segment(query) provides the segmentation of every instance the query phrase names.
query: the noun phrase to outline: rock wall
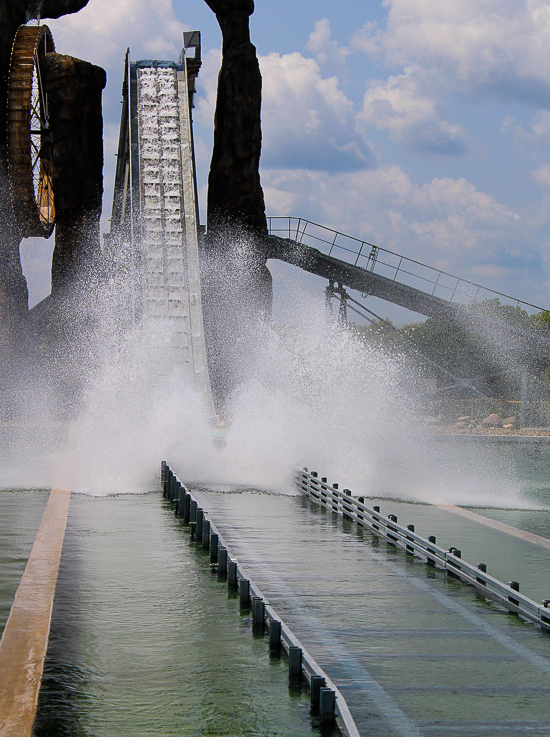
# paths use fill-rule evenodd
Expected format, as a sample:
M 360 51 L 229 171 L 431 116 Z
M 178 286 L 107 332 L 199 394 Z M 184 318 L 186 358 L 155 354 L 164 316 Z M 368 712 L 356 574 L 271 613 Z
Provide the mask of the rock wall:
M 18 27 L 34 17 L 47 18 L 55 18 L 78 11 L 87 4 L 88 0 L 44 0 L 37 2 L 30 2 L 22 0 L 0 0 L 0 221 L 2 225 L 0 229 L 0 289 L 2 293 L 4 309 L 0 318 L 0 333 L 10 335 L 9 344 L 18 343 L 21 339 L 21 334 L 28 308 L 28 294 L 26 281 L 22 273 L 19 251 L 20 236 L 13 218 L 7 176 L 6 127 L 7 81 L 13 40 Z
M 261 76 L 255 48 L 250 41 L 249 18 L 254 9 L 253 0 L 205 0 L 215 13 L 223 36 L 222 63 L 219 75 L 215 118 L 213 152 L 208 184 L 207 232 L 203 270 L 203 301 L 209 366 L 213 391 L 218 412 L 224 414 L 231 391 L 242 381 L 254 359 L 254 352 L 258 349 L 263 319 L 271 314 L 272 280 L 267 265 L 267 228 L 264 197 L 260 181 L 259 168 L 261 149 Z
M 50 52 L 46 55 L 45 83 L 48 94 L 50 114 L 53 189 L 56 214 L 55 243 L 52 262 L 52 297 L 62 295 L 88 268 L 100 253 L 100 220 L 103 191 L 103 127 L 101 98 L 106 82 L 106 73 L 102 68 L 70 56 Z
M 218 19 L 223 34 L 222 64 L 219 75 L 214 127 L 214 145 L 208 184 L 208 230 L 224 228 L 228 223 L 237 224 L 260 236 L 267 235 L 264 197 L 260 182 L 259 167 L 261 148 L 261 125 L 260 118 L 262 81 L 255 48 L 250 41 L 249 26 L 249 16 L 254 10 L 253 0 L 206 0 Z

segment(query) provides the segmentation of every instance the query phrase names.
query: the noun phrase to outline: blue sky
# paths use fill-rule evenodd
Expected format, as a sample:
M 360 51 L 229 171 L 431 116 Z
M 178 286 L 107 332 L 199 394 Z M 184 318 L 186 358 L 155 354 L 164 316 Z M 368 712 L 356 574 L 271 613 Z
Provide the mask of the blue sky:
M 369 1 L 258 0 L 250 28 L 260 59 L 264 83 L 262 180 L 269 214 L 300 215 L 537 304 L 550 307 L 550 4 L 534 0 L 401 0 Z M 104 229 L 110 214 L 124 52 L 129 45 L 132 58 L 178 58 L 183 30 L 199 29 L 202 33 L 204 67 L 199 78 L 195 124 L 202 217 L 211 147 L 216 78 L 220 61 L 220 33 L 214 16 L 203 1 L 89 0 L 88 6 L 77 15 L 49 22 L 59 51 L 90 60 L 106 68 L 109 82 L 104 97 L 105 139 Z M 37 241 L 25 244 L 21 251 L 35 301 L 46 292 L 50 245 Z

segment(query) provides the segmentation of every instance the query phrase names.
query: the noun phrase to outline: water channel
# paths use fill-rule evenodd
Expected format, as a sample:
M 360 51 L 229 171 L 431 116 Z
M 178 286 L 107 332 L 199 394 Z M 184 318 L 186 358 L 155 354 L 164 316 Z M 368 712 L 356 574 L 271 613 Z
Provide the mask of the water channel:
M 319 735 L 310 718 L 308 693 L 289 689 L 286 660 L 270 656 L 265 640 L 252 635 L 250 613 L 239 609 L 238 599 L 211 573 L 207 555 L 191 541 L 158 493 L 98 498 L 73 494 L 62 559 L 47 660 L 34 735 L 38 737 L 92 736 L 96 737 L 198 735 L 265 735 L 269 737 Z
M 480 598 L 469 588 L 411 559 L 364 531 L 315 507 L 289 487 L 275 490 L 190 485 L 234 552 L 293 630 L 342 690 L 362 733 L 379 737 L 457 734 L 461 736 L 547 734 L 550 730 L 550 639 L 539 630 Z M 189 538 L 187 530 L 158 492 L 139 494 L 130 492 L 101 497 L 73 493 L 56 597 L 51 636 L 34 737 L 101 737 L 125 735 L 320 735 L 310 716 L 308 692 L 289 687 L 285 658 L 271 658 L 264 639 L 252 635 L 250 613 L 239 609 L 238 599 L 210 570 L 207 554 Z M 460 547 L 466 561 L 487 563 L 489 572 L 504 581 L 520 580 L 522 592 L 539 601 L 550 596 L 549 550 L 403 495 L 369 499 L 369 505 L 379 503 L 384 514 L 395 513 L 402 524 L 414 523 L 420 535 L 436 534 L 439 545 Z M 478 514 L 547 537 L 550 524 L 550 448 L 477 448 L 491 472 L 497 464 L 515 473 L 519 505 L 474 508 Z M 3 490 L 0 495 L 2 561 L 0 623 L 2 628 L 47 500 L 47 490 Z M 492 487 L 488 477 L 483 499 Z

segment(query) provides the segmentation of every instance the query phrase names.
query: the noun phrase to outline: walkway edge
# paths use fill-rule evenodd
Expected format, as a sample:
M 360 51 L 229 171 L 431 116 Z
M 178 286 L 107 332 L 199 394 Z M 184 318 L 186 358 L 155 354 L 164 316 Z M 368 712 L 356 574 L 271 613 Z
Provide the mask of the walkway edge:
M 550 549 L 550 539 L 524 530 L 495 519 L 484 516 L 459 506 L 447 504 L 435 504 L 434 506 L 445 510 L 454 514 L 471 520 L 484 526 L 497 530 L 514 537 L 518 538 L 547 549 Z
M 51 493 L 47 504 L 0 643 L 0 737 L 30 737 L 37 707 L 38 697 L 48 643 L 53 606 L 59 567 L 71 496 L 70 492 L 54 489 Z

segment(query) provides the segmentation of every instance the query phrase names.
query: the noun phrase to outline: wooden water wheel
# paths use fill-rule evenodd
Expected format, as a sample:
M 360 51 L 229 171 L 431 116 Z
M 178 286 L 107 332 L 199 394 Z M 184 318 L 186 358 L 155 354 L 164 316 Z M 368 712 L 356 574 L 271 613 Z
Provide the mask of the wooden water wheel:
M 43 72 L 46 53 L 55 50 L 53 39 L 49 28 L 44 25 L 20 26 L 13 42 L 8 82 L 7 117 L 7 152 L 10 189 L 13 209 L 19 228 L 21 237 L 41 236 L 48 237 L 53 229 L 55 221 L 49 131 L 48 101 L 43 82 Z

